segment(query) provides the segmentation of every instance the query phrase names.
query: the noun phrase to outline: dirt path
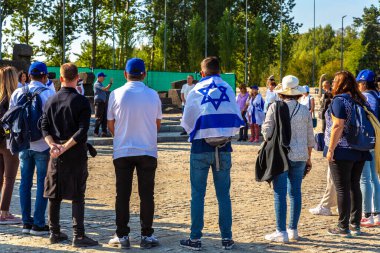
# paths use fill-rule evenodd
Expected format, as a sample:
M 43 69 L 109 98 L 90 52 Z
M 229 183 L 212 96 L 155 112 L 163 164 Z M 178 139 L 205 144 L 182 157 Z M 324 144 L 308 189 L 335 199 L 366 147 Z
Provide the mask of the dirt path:
M 326 229 L 337 221 L 337 216 L 323 217 L 310 215 L 308 209 L 315 206 L 319 201 L 325 188 L 326 174 L 326 161 L 322 158 L 320 153 L 313 152 L 313 160 L 314 167 L 303 183 L 303 206 L 299 228 L 300 235 L 303 237 L 301 241 L 284 245 L 265 242 L 263 238 L 265 234 L 275 230 L 273 199 L 272 189 L 265 183 L 257 183 L 254 179 L 254 167 L 258 146 L 250 144 L 234 144 L 232 176 L 233 232 L 237 246 L 234 252 L 380 252 L 380 228 L 363 229 L 366 234 L 360 237 L 351 239 L 343 239 L 331 237 L 326 234 Z M 121 249 L 108 247 L 107 243 L 113 234 L 115 229 L 114 221 L 115 217 L 114 208 L 115 188 L 114 169 L 111 156 L 112 152 L 111 147 L 101 147 L 97 158 L 89 160 L 90 176 L 88 182 L 88 190 L 86 196 L 86 227 L 87 233 L 102 243 L 101 247 L 83 250 L 73 248 L 68 244 L 49 246 L 47 238 L 25 236 L 21 234 L 21 226 L 0 226 L 0 252 L 121 252 Z M 155 229 L 162 245 L 151 252 L 181 252 L 186 251 L 178 246 L 179 240 L 188 236 L 190 222 L 189 143 L 166 143 L 159 145 L 159 165 L 156 178 L 156 205 Z M 205 236 L 203 240 L 204 251 L 211 252 L 222 252 L 219 235 L 218 223 L 218 212 L 214 189 L 210 176 L 205 207 Z M 139 203 L 135 181 L 131 207 L 132 212 L 131 223 L 131 234 L 133 249 L 129 252 L 139 252 Z M 71 204 L 65 203 L 62 207 L 61 218 L 63 231 L 71 235 Z M 15 187 L 12 211 L 16 214 L 20 214 L 19 206 L 18 183 Z

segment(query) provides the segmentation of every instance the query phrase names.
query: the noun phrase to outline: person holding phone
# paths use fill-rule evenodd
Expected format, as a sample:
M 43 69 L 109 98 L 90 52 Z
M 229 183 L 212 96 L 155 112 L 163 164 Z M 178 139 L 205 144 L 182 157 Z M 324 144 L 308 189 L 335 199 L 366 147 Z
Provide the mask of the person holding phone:
M 94 136 L 104 137 L 108 137 L 107 128 L 107 93 L 110 89 L 113 83 L 113 79 L 111 77 L 110 82 L 107 86 L 102 85 L 106 76 L 103 72 L 99 72 L 97 76 L 97 80 L 94 85 L 94 93 L 95 115 L 96 121 L 95 123 Z M 102 129 L 102 133 L 100 134 L 99 135 L 100 126 Z

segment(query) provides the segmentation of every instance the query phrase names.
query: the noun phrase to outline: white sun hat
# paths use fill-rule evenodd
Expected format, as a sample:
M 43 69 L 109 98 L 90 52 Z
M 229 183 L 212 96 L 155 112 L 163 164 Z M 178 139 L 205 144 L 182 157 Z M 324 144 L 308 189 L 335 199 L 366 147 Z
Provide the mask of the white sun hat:
M 292 75 L 288 75 L 283 78 L 282 81 L 281 85 L 278 85 L 274 90 L 274 92 L 280 94 L 290 96 L 294 96 L 301 95 L 307 91 L 301 86 L 299 86 L 299 82 L 298 78 Z

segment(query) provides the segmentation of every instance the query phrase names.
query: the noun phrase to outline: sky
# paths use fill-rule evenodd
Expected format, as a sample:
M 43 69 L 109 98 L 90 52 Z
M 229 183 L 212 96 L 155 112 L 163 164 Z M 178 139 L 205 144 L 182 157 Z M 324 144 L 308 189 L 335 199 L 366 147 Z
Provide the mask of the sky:
M 364 7 L 368 7 L 372 4 L 379 7 L 379 0 L 315 0 L 316 6 L 316 26 L 331 24 L 334 30 L 341 28 L 341 20 L 342 16 L 347 15 L 347 16 L 344 20 L 344 25 L 347 26 L 353 24 L 353 17 L 359 17 L 362 15 Z M 298 32 L 302 33 L 307 31 L 311 28 L 313 28 L 313 0 L 295 0 L 296 5 L 293 10 L 293 15 L 295 19 L 295 22 L 304 24 L 303 25 Z M 75 40 L 71 46 L 70 58 L 73 62 L 77 59 L 74 53 L 80 54 L 80 44 L 85 40 L 91 39 L 83 33 L 77 40 Z M 35 34 L 33 41 L 35 44 L 39 44 L 41 39 L 44 39 L 45 35 L 39 32 L 34 28 L 31 29 Z M 37 57 L 37 60 L 44 60 L 44 57 Z M 10 25 L 8 20 L 6 27 Z

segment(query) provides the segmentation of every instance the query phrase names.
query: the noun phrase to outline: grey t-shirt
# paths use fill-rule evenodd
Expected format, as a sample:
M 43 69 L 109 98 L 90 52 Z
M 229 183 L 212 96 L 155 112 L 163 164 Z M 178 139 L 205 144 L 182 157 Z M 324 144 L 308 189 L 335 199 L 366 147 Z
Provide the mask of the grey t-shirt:
M 106 102 L 107 94 L 106 96 L 106 91 L 103 91 L 102 88 L 104 88 L 103 84 L 101 82 L 97 81 L 94 84 L 94 101 L 101 101 Z

